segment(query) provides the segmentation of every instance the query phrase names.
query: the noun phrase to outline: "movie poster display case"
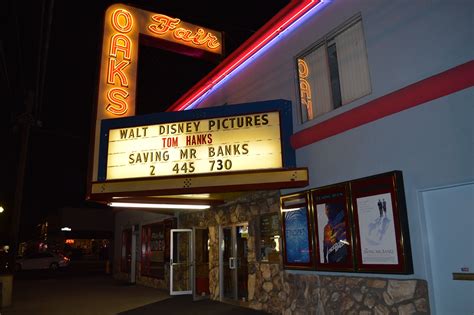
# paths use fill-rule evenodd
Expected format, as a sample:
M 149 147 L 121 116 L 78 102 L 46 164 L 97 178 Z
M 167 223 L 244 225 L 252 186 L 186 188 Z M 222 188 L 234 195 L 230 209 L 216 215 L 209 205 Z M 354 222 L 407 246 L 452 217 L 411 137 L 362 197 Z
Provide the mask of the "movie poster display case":
M 413 273 L 411 250 L 408 226 L 407 212 L 404 194 L 402 172 L 395 171 L 364 178 L 350 182 L 351 194 L 351 201 L 353 210 L 355 241 L 355 251 L 357 263 L 357 270 L 361 272 L 392 273 L 408 274 Z
M 315 261 L 317 270 L 346 271 L 354 271 L 352 224 L 350 209 L 349 185 L 346 183 L 341 183 L 312 190 L 311 195 L 315 232 Z
M 398 170 L 317 188 L 307 191 L 281 197 L 281 207 L 284 267 L 288 269 L 306 269 L 322 271 L 401 274 L 412 274 L 413 270 L 407 213 L 402 172 Z

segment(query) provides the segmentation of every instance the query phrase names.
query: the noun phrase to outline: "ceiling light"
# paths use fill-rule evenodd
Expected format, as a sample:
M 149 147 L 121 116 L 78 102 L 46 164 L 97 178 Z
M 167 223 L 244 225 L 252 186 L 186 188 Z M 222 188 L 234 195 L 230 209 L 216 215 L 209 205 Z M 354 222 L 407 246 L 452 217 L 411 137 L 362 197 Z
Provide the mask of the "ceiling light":
M 298 207 L 300 208 L 293 208 L 281 209 L 281 212 L 288 212 L 297 211 L 302 209 L 302 207 Z
M 138 208 L 142 208 L 165 209 L 174 209 L 189 210 L 187 209 L 196 210 L 200 210 L 209 209 L 210 205 L 183 204 L 175 204 L 153 203 L 137 203 L 115 202 L 111 202 L 107 204 L 112 207 Z

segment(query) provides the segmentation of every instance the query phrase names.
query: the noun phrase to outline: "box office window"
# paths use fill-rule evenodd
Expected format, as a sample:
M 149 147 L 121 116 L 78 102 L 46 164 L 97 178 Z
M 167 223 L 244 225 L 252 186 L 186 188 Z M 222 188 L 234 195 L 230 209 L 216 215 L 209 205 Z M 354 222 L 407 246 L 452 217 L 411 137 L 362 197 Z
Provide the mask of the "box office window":
M 325 37 L 315 45 L 297 58 L 297 63 L 300 103 L 303 123 L 353 101 L 370 93 L 371 89 L 365 42 L 361 18 L 359 16 L 352 19 Z
M 165 279 L 165 266 L 170 260 L 170 230 L 175 227 L 176 224 L 174 219 L 164 221 L 142 226 L 141 238 L 141 275 L 161 279 Z
M 142 227 L 142 248 L 141 252 L 142 258 L 142 262 L 141 275 L 162 279 L 164 279 L 166 258 L 165 252 L 170 250 L 166 247 L 165 236 L 165 227 L 164 223 L 157 223 L 155 224 L 146 225 Z

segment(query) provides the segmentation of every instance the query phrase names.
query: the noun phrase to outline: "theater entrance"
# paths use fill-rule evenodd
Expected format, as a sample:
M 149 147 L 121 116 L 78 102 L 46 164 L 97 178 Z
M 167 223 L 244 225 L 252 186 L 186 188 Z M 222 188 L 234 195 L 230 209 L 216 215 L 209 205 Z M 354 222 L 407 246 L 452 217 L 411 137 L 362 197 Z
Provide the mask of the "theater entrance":
M 194 228 L 192 229 L 171 229 L 170 241 L 171 239 L 170 250 L 170 295 L 193 294 L 194 300 L 209 298 L 210 291 L 209 286 L 209 232 L 207 228 Z
M 221 227 L 220 232 L 220 284 L 221 300 L 236 301 L 246 301 L 248 298 L 248 263 L 247 259 L 248 255 L 248 246 L 247 242 L 248 238 L 248 223 L 241 223 L 236 225 Z
M 192 286 L 193 272 L 192 263 L 193 259 L 192 256 L 193 252 L 192 243 L 192 229 L 171 229 L 170 242 L 170 295 L 192 294 Z

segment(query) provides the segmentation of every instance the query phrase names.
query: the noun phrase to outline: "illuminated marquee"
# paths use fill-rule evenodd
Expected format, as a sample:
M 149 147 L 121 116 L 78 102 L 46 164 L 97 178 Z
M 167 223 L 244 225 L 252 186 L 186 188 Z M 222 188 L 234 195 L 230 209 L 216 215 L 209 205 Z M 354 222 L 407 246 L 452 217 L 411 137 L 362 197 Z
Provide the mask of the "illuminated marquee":
M 282 168 L 282 154 L 280 130 L 280 117 L 278 112 L 267 112 L 263 113 L 178 122 L 113 129 L 109 130 L 108 143 L 106 180 L 117 179 L 213 173 L 236 171 L 270 169 Z
M 136 82 L 138 58 L 139 35 L 144 35 L 158 42 L 163 41 L 175 44 L 179 53 L 195 55 L 195 51 L 218 56 L 222 54 L 222 33 L 184 22 L 179 19 L 120 4 L 116 4 L 109 7 L 105 14 L 104 28 L 97 108 L 95 131 L 94 154 L 92 169 L 92 179 L 96 181 L 98 166 L 98 150 L 100 134 L 100 122 L 105 119 L 131 116 L 135 116 Z
M 166 112 L 115 119 L 102 120 L 101 129 L 98 180 L 92 183 L 89 197 L 101 201 L 110 201 L 117 197 L 138 196 L 158 196 L 269 189 L 290 188 L 302 187 L 308 184 L 308 172 L 306 168 L 296 168 L 295 152 L 290 143 L 290 138 L 293 132 L 292 103 L 287 100 L 279 99 L 241 104 L 235 104 L 181 112 Z

